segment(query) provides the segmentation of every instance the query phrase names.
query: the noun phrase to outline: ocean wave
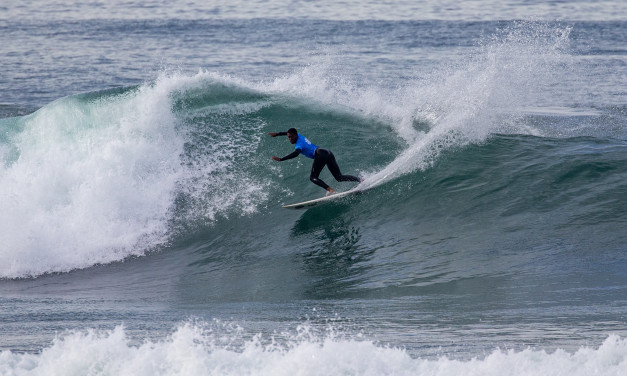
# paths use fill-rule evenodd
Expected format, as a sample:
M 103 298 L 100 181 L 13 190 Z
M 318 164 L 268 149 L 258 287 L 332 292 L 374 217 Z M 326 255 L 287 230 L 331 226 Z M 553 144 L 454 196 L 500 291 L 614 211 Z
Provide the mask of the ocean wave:
M 347 338 L 339 334 L 313 335 L 304 327 L 284 340 L 269 338 L 259 335 L 244 340 L 235 329 L 229 333 L 213 332 L 204 325 L 185 323 L 176 328 L 172 334 L 162 339 L 134 339 L 121 325 L 110 331 L 89 330 L 72 332 L 57 336 L 51 345 L 38 353 L 15 353 L 8 351 L 0 352 L 0 373 L 4 375 L 37 375 L 41 374 L 86 375 L 241 375 L 490 375 L 591 375 L 618 376 L 627 373 L 627 341 L 613 334 L 597 347 L 582 347 L 572 352 L 560 349 L 550 351 L 528 348 L 521 351 L 496 349 L 483 357 L 468 359 L 455 359 L 444 356 L 433 359 L 414 357 L 403 349 L 385 346 L 363 338 Z
M 295 126 L 317 144 L 334 151 L 344 171 L 365 177 L 362 188 L 380 188 L 386 197 L 399 190 L 393 187 L 425 185 L 424 196 L 440 199 L 453 181 L 461 179 L 459 191 L 468 191 L 457 206 L 435 212 L 444 216 L 491 192 L 485 182 L 492 165 L 504 174 L 488 185 L 501 188 L 490 202 L 498 208 L 486 214 L 492 217 L 530 210 L 505 201 L 517 190 L 530 189 L 531 209 L 546 197 L 546 189 L 553 191 L 548 207 L 557 208 L 581 192 L 592 198 L 583 205 L 598 202 L 592 177 L 620 182 L 609 198 L 621 194 L 620 141 L 603 146 L 607 135 L 625 134 L 619 122 L 603 123 L 606 110 L 560 117 L 557 132 L 554 121 L 528 111 L 538 107 L 541 89 L 571 75 L 567 46 L 569 29 L 530 23 L 511 25 L 484 41 L 478 53 L 401 88 L 363 87 L 334 70 L 335 58 L 324 58 L 286 77 L 255 83 L 202 70 L 193 75 L 165 71 L 153 82 L 136 87 L 70 96 L 56 101 L 27 116 L 3 119 L 0 137 L 0 195 L 5 206 L 0 215 L 0 236 L 5 243 L 0 252 L 0 278 L 32 277 L 118 261 L 154 250 L 230 219 L 268 213 L 274 202 L 307 197 L 321 193 L 306 179 L 311 165 L 301 159 L 278 165 L 269 156 L 291 152 L 289 144 L 265 136 L 265 132 L 285 130 Z M 510 152 L 498 148 L 504 137 L 514 137 Z M 562 179 L 549 185 L 533 184 L 531 179 L 550 181 L 555 174 Z M 573 153 L 573 161 L 560 164 L 560 153 Z M 409 192 L 387 199 L 401 202 L 412 196 Z M 595 118 L 582 132 L 581 117 Z M 606 208 L 594 207 L 596 214 L 607 217 Z M 568 140 L 583 136 L 578 146 L 572 147 Z M 463 173 L 469 163 L 476 174 Z M 515 175 L 502 170 L 512 167 L 520 173 Z M 572 186 L 573 181 L 590 189 L 582 190 Z M 445 166 L 448 160 L 458 159 L 455 165 Z M 574 149 L 589 148 L 588 154 Z M 540 166 L 535 172 L 528 165 Z M 545 147 L 556 142 L 557 148 Z

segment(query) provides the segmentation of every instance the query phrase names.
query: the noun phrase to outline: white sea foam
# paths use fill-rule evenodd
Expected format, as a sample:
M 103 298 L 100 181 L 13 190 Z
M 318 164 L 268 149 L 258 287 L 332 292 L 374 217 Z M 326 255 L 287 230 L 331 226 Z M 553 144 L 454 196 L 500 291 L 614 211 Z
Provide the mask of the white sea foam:
M 378 345 L 369 340 L 344 338 L 336 335 L 328 335 L 317 338 L 311 335 L 294 335 L 283 343 L 258 336 L 242 341 L 237 333 L 217 333 L 197 325 L 187 323 L 180 326 L 168 337 L 161 340 L 132 341 L 122 326 L 106 332 L 91 330 L 70 333 L 57 337 L 50 346 L 37 353 L 22 354 L 4 350 L 0 355 L 0 374 L 5 376 L 38 375 L 151 375 L 273 375 L 424 375 L 452 376 L 467 375 L 551 375 L 588 376 L 592 375 L 621 376 L 627 374 L 627 341 L 616 336 L 609 336 L 598 348 L 582 347 L 573 353 L 559 349 L 551 352 L 533 349 L 518 351 L 493 350 L 489 355 L 466 360 L 456 360 L 444 356 L 437 359 L 428 359 L 410 355 L 406 350 Z
M 14 129 L 0 151 L 0 197 L 2 204 L 0 215 L 0 278 L 30 277 L 52 272 L 62 272 L 120 260 L 132 255 L 140 255 L 169 239 L 176 196 L 184 191 L 203 200 L 205 210 L 194 215 L 214 219 L 217 214 L 236 206 L 241 213 L 255 212 L 256 203 L 263 201 L 263 193 L 259 184 L 241 173 L 215 174 L 214 171 L 228 171 L 235 157 L 237 147 L 251 149 L 250 143 L 238 142 L 237 132 L 231 132 L 219 142 L 219 151 L 203 148 L 192 154 L 186 153 L 185 146 L 191 133 L 186 124 L 173 110 L 172 94 L 201 86 L 207 77 L 203 74 L 188 76 L 164 73 L 153 83 L 119 95 L 75 96 L 60 99 L 25 117 L 15 120 Z
M 0 195 L 3 199 L 3 209 L 0 213 L 0 226 L 3 245 L 0 251 L 0 277 L 30 276 L 52 271 L 63 271 L 118 260 L 131 254 L 144 252 L 142 247 L 135 248 L 140 243 L 152 244 L 162 238 L 164 233 L 164 218 L 171 203 L 174 186 L 180 175 L 179 161 L 183 140 L 176 133 L 173 126 L 175 121 L 169 109 L 168 88 L 143 86 L 136 92 L 83 104 L 79 97 L 63 98 L 20 120 L 23 130 L 15 135 L 12 141 L 19 154 L 19 158 L 0 167 Z

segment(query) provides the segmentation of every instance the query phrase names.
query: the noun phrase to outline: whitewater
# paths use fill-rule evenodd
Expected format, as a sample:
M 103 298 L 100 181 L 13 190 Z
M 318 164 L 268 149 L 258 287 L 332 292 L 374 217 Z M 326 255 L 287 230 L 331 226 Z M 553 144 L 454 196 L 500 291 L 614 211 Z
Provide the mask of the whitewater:
M 273 341 L 266 341 L 258 336 L 238 344 L 225 344 L 210 330 L 189 323 L 180 327 L 165 340 L 157 342 L 146 342 L 139 345 L 131 344 L 122 326 L 105 333 L 94 332 L 74 333 L 56 341 L 39 356 L 13 354 L 6 352 L 1 353 L 3 374 L 26 375 L 53 374 L 76 375 L 92 374 L 113 375 L 234 375 L 252 374 L 259 375 L 319 375 L 342 374 L 377 375 L 521 375 L 543 374 L 552 375 L 622 375 L 627 365 L 626 342 L 615 336 L 608 337 L 598 349 L 583 347 L 572 354 L 561 350 L 551 353 L 541 350 L 528 349 L 518 352 L 510 350 L 495 350 L 481 359 L 462 361 L 441 357 L 437 359 L 413 359 L 403 349 L 379 346 L 369 341 L 348 340 L 334 337 L 314 338 L 304 327 L 286 344 L 279 345 Z
M 31 2 L 2 10 L 0 24 L 4 72 L 0 80 L 0 287 L 0 375 L 336 375 L 624 375 L 627 371 L 627 230 L 627 134 L 625 29 L 623 2 L 440 3 L 370 2 L 313 5 L 274 1 L 225 4 L 145 2 L 89 4 Z M 324 192 L 308 180 L 312 161 L 302 157 L 276 164 L 270 157 L 287 155 L 293 148 L 285 138 L 266 135 L 293 128 L 334 153 L 343 172 L 362 176 L 364 193 L 307 210 L 286 212 L 280 206 L 322 196 Z M 326 168 L 320 177 L 339 192 L 358 185 L 335 182 Z

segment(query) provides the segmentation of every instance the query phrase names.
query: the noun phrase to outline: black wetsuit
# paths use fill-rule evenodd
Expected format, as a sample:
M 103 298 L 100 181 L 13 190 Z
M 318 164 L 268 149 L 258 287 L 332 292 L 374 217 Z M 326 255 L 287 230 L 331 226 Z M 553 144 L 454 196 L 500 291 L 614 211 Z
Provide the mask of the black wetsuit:
M 318 177 L 325 165 L 328 166 L 329 170 L 337 181 L 351 181 L 360 182 L 361 180 L 357 177 L 350 175 L 342 175 L 333 153 L 329 150 L 320 148 L 312 144 L 303 136 L 299 134 L 298 139 L 294 152 L 280 159 L 282 161 L 294 158 L 301 154 L 303 150 L 302 144 L 307 149 L 305 155 L 313 159 L 313 162 L 311 170 L 310 179 L 313 183 L 325 189 L 325 190 L 330 187 Z M 281 132 L 276 135 L 286 135 L 286 132 Z M 313 156 L 311 156 L 312 150 L 313 148 Z
M 313 163 L 310 176 L 310 180 L 317 185 L 327 190 L 328 185 L 318 178 L 325 165 L 326 165 L 331 173 L 338 182 L 347 181 L 361 182 L 359 178 L 351 175 L 342 175 L 333 153 L 326 149 L 318 148 L 315 152 Z

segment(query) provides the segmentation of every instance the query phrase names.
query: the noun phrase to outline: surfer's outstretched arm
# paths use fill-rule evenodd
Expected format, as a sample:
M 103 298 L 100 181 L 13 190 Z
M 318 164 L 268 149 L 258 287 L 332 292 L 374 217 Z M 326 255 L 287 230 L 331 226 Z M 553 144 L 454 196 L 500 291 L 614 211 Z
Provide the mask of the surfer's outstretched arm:
M 290 141 L 290 143 L 295 144 L 298 139 L 298 135 L 297 131 L 293 128 L 292 128 L 286 132 L 267 132 L 271 137 L 282 136 L 287 135 Z M 292 153 L 282 158 L 274 156 L 271 158 L 276 161 L 282 161 L 294 158 L 301 154 L 301 148 L 296 148 Z
M 268 132 L 268 136 L 269 135 L 272 137 L 280 136 L 284 136 L 288 134 L 287 132 Z
M 301 149 L 296 149 L 295 151 L 288 155 L 282 158 L 281 158 L 274 156 L 272 158 L 273 160 L 278 161 L 282 161 L 290 159 L 297 157 L 301 153 Z

